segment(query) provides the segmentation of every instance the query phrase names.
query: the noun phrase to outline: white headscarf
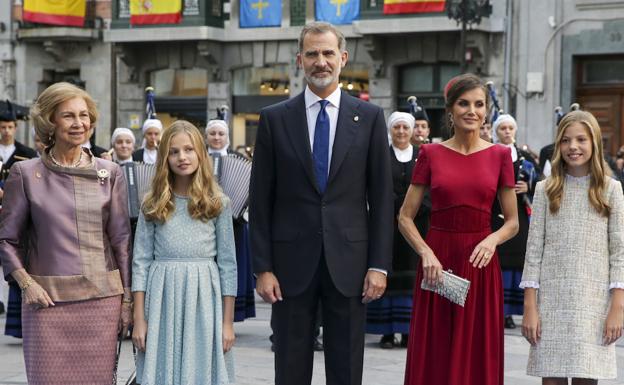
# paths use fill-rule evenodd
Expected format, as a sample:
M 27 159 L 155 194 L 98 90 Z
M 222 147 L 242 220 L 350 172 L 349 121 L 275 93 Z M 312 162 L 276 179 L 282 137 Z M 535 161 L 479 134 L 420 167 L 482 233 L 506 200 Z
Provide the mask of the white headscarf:
M 150 128 L 157 128 L 160 133 L 163 129 L 163 126 L 161 121 L 157 119 L 146 119 L 143 124 L 142 128 L 142 132 L 144 135 L 146 131 Z M 143 148 L 147 151 L 145 147 L 146 142 L 145 138 L 143 138 L 141 146 L 141 148 Z
M 498 116 L 497 120 L 493 123 L 492 128 L 493 131 L 496 132 L 498 127 L 499 126 L 504 123 L 511 123 L 515 128 L 517 131 L 517 123 L 515 119 L 511 115 L 507 114 L 502 114 Z
M 132 138 L 132 142 L 134 146 L 136 139 L 133 132 L 130 129 L 122 127 L 117 127 L 113 132 L 111 138 L 111 145 L 115 145 L 114 144 L 117 138 L 121 135 L 126 135 Z
M 493 135 L 497 133 L 497 129 L 501 124 L 508 123 L 512 124 L 517 131 L 517 123 L 515 119 L 511 115 L 507 114 L 500 114 L 497 119 L 492 125 Z M 505 146 L 510 147 L 512 162 L 516 162 L 518 158 L 518 154 L 516 146 L 513 143 Z M 496 142 L 499 143 L 501 142 L 496 134 Z
M 163 129 L 163 126 L 161 121 L 157 119 L 148 119 L 144 121 L 142 128 L 142 132 L 143 134 L 150 128 L 156 128 L 160 131 L 164 130 Z
M 227 149 L 230 145 L 229 134 L 229 128 L 226 121 L 222 120 L 215 119 L 208 122 L 206 126 L 205 131 L 206 137 L 211 129 L 222 128 L 225 132 L 225 144 L 223 148 L 219 150 L 213 149 L 208 145 L 208 152 L 210 153 L 219 152 L 223 154 L 227 155 Z
M 394 151 L 396 157 L 399 162 L 408 162 L 411 160 L 413 153 L 413 148 L 410 143 L 407 148 L 402 150 L 394 146 L 392 142 L 391 131 L 393 126 L 400 122 L 407 124 L 409 128 L 409 136 L 411 137 L 414 127 L 415 123 L 415 119 L 412 114 L 403 112 L 395 111 L 388 117 L 387 122 L 387 126 L 389 141 Z
M 399 122 L 403 122 L 407 124 L 410 128 L 410 130 L 413 130 L 415 123 L 415 119 L 412 114 L 404 112 L 395 111 L 388 117 L 387 122 L 387 128 L 389 133 L 392 128 L 395 124 Z

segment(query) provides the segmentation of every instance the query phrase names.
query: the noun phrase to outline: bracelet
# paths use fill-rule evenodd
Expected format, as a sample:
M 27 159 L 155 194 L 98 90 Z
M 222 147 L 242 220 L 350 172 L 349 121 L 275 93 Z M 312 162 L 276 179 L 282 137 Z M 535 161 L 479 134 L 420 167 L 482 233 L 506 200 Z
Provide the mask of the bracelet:
M 133 300 L 132 299 L 124 298 L 122 299 L 122 303 L 129 303 L 129 304 L 133 303 Z
M 32 285 L 35 282 L 32 277 L 29 277 L 23 281 L 20 286 L 21 292 L 24 293 L 26 289 Z

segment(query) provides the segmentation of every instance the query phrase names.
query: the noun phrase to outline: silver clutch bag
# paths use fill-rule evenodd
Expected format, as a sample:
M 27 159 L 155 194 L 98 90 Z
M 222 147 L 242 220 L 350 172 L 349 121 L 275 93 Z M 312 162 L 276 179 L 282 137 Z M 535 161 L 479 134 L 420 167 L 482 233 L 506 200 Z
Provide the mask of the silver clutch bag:
M 467 296 L 470 285 L 470 281 L 455 275 L 450 271 L 442 271 L 443 275 L 441 282 L 435 285 L 430 285 L 423 279 L 421 283 L 421 289 L 431 291 L 442 296 L 455 303 L 463 307 Z

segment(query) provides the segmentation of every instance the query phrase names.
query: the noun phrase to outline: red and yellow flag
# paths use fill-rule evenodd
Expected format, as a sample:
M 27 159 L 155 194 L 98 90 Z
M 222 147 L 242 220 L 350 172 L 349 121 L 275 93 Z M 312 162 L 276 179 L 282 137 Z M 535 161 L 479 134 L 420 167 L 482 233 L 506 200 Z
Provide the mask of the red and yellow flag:
M 84 23 L 86 8 L 86 0 L 24 0 L 23 5 L 23 20 L 36 23 L 69 26 L 83 27 Z
M 445 0 L 384 0 L 384 14 L 416 13 L 424 13 L 443 12 L 445 8 Z
M 132 25 L 151 24 L 175 24 L 181 22 L 182 4 L 182 0 L 130 0 L 130 22 Z

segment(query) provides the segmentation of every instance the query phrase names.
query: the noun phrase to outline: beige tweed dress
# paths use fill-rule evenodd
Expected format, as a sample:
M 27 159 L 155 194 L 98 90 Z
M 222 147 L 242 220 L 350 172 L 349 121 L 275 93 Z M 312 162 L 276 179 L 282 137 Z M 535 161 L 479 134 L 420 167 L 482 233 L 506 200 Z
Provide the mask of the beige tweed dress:
M 538 307 L 541 324 L 541 339 L 536 346 L 531 346 L 527 370 L 528 375 L 543 377 L 570 377 L 600 379 L 617 378 L 615 345 L 603 346 L 602 339 L 606 317 L 609 309 L 611 288 L 624 288 L 624 198 L 620 183 L 608 177 L 605 193 L 612 211 L 609 217 L 600 216 L 590 203 L 588 196 L 590 176 L 577 178 L 568 175 L 565 180 L 564 191 L 559 213 L 553 215 L 549 212 L 544 180 L 537 184 L 534 200 L 521 287 L 538 287 Z

